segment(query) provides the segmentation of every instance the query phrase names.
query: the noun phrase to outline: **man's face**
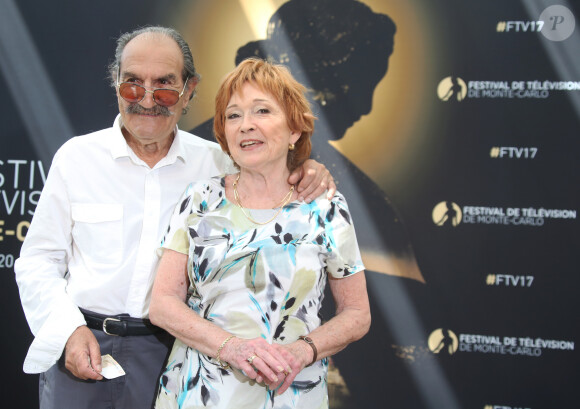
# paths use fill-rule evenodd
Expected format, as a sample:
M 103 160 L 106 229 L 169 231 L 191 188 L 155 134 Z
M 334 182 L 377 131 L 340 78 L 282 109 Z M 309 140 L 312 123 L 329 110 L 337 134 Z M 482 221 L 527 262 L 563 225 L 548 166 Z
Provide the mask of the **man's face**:
M 120 82 L 132 82 L 144 86 L 149 90 L 156 88 L 170 88 L 181 92 L 184 86 L 184 82 L 182 78 L 183 58 L 177 43 L 171 38 L 158 34 L 141 34 L 130 41 L 126 46 L 121 57 L 120 68 Z M 128 142 L 144 145 L 155 143 L 163 143 L 169 141 L 183 110 L 187 105 L 195 84 L 188 82 L 187 88 L 177 103 L 170 107 L 162 107 L 153 100 L 153 94 L 148 92 L 142 101 L 135 103 L 130 103 L 126 101 L 117 94 L 120 114 L 122 119 L 123 133 Z

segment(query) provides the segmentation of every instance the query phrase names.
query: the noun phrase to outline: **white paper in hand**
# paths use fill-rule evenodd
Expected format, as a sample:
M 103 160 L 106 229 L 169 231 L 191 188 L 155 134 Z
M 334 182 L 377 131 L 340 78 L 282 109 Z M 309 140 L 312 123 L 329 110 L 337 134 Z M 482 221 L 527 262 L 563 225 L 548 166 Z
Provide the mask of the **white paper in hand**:
M 103 377 L 109 379 L 113 379 L 125 375 L 125 371 L 123 369 L 119 364 L 111 355 L 107 354 L 102 356 L 102 370 L 100 373 Z

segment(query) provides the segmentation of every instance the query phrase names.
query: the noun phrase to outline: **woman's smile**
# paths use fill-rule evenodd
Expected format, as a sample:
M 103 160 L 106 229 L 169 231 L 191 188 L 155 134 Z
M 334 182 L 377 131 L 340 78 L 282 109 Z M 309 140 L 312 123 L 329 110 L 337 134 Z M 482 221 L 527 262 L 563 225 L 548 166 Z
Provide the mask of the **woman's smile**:
M 252 148 L 257 146 L 258 145 L 262 145 L 263 143 L 262 141 L 256 140 L 243 140 L 240 144 L 241 148 L 243 149 L 248 148 Z

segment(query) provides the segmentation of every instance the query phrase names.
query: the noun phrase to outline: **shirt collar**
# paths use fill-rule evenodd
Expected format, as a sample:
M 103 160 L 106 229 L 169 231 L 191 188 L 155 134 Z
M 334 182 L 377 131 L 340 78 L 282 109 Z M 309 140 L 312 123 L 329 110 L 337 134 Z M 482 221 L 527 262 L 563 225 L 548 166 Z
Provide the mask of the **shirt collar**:
M 111 142 L 110 151 L 113 158 L 116 159 L 123 157 L 130 157 L 131 150 L 126 141 L 121 130 L 121 117 L 118 113 L 113 125 L 113 137 Z M 166 163 L 174 163 L 178 157 L 183 161 L 187 163 L 187 157 L 185 149 L 184 150 L 182 139 L 177 125 L 174 130 L 175 134 L 175 138 L 166 156 L 162 161 Z
M 112 130 L 113 135 L 110 148 L 111 154 L 114 159 L 116 159 L 129 156 L 129 148 L 123 135 L 121 129 L 121 117 L 119 113 L 114 122 Z
M 169 161 L 169 163 L 174 163 L 178 157 L 180 159 L 186 163 L 187 161 L 187 157 L 186 152 L 184 148 L 181 133 L 176 125 L 175 131 L 175 135 L 174 140 L 167 155 L 165 159 Z

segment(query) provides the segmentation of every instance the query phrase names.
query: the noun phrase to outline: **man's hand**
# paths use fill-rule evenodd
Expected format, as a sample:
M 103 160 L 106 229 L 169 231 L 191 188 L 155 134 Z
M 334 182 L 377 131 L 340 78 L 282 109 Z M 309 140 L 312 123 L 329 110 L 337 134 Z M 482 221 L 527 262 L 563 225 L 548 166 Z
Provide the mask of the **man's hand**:
M 309 203 L 328 190 L 327 197 L 330 200 L 334 195 L 336 191 L 336 186 L 332 176 L 326 167 L 322 164 L 311 159 L 307 159 L 301 168 L 296 169 L 290 176 L 288 182 L 291 184 L 299 183 L 297 187 L 297 191 L 299 195 L 299 199 Z
M 87 326 L 79 326 L 69 338 L 65 347 L 65 367 L 76 377 L 83 380 L 91 379 L 96 380 L 100 380 L 104 378 L 98 373 L 102 371 L 101 360 L 100 347 L 95 337 L 91 331 Z

